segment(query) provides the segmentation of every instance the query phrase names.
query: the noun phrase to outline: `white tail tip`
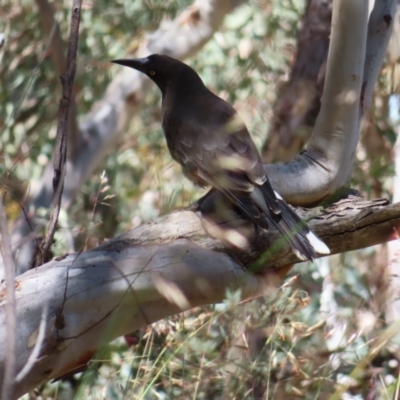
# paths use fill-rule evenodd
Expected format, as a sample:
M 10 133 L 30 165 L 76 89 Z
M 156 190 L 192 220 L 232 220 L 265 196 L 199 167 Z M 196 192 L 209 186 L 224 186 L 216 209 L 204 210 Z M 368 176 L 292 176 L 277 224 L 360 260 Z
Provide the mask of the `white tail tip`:
M 329 249 L 324 242 L 321 241 L 313 232 L 309 232 L 306 236 L 307 239 L 316 252 L 320 254 L 326 254 L 324 255 L 330 254 L 330 250 Z

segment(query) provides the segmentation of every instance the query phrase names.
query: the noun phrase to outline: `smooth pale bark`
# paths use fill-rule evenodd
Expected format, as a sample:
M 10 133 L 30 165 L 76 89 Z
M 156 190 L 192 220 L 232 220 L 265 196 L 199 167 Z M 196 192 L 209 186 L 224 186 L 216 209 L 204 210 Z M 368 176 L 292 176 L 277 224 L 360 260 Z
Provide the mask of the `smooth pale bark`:
M 198 305 L 220 302 L 225 296 L 227 288 L 241 289 L 243 298 L 249 298 L 274 289 L 287 270 L 286 266 L 297 260 L 288 247 L 284 247 L 277 255 L 271 254 L 257 267 L 257 275 L 247 272 L 265 249 L 269 249 L 279 236 L 273 231 L 264 232 L 250 249 L 239 251 L 208 235 L 202 227 L 203 218 L 194 211 L 179 211 L 139 227 L 88 252 L 59 257 L 40 267 L 29 271 L 17 278 L 15 282 L 17 311 L 17 343 L 16 356 L 17 374 L 24 367 L 36 344 L 41 347 L 40 355 L 26 375 L 18 382 L 16 395 L 19 396 L 43 382 L 75 369 L 88 361 L 100 346 L 115 338 L 158 320 Z M 396 238 L 396 229 L 400 224 L 400 204 L 390 205 L 383 199 L 370 202 L 354 198 L 337 203 L 310 221 L 310 225 L 323 239 L 334 253 L 376 244 Z M 0 333 L 0 380 L 3 376 L 6 353 L 5 328 Z M 5 326 L 6 289 L 4 282 L 0 287 L 0 325 Z M 39 331 L 45 332 L 43 340 L 38 343 Z
M 352 170 L 354 154 L 358 143 L 360 122 L 363 112 L 370 101 L 377 77 L 376 71 L 380 71 L 393 25 L 395 0 L 376 1 L 367 30 L 368 14 L 368 2 L 361 0 L 335 0 L 333 6 L 331 42 L 328 55 L 327 70 L 321 108 L 312 136 L 305 152 L 286 164 L 268 165 L 264 168 L 271 177 L 272 184 L 286 200 L 295 205 L 307 205 L 316 204 L 333 194 L 350 180 Z
M 386 54 L 395 22 L 397 0 L 376 0 L 369 19 L 368 32 L 368 42 L 366 51 L 363 84 L 364 86 L 362 100 L 362 112 L 368 110 L 371 104 L 373 95 L 374 87 L 381 69 L 382 62 Z
M 84 118 L 79 128 L 80 132 L 67 161 L 67 168 L 62 203 L 63 209 L 68 209 L 85 182 L 113 147 L 118 138 L 126 131 L 133 116 L 140 110 L 149 82 L 146 76 L 136 71 L 126 68 L 121 68 L 109 85 L 102 99 L 94 105 L 91 112 Z M 190 57 L 200 50 L 221 26 L 226 15 L 246 0 L 196 0 L 189 8 L 173 21 L 164 22 L 157 31 L 149 35 L 137 56 L 143 56 L 153 53 L 163 53 L 179 59 Z M 17 255 L 18 273 L 26 271 L 31 265 L 35 247 L 34 234 L 40 231 L 43 226 L 43 218 L 37 217 L 36 213 L 41 209 L 47 210 L 50 206 L 53 198 L 52 180 L 53 176 L 53 169 L 50 163 L 37 187 L 32 190 L 33 194 L 32 198 L 28 200 L 25 206 L 26 213 L 30 219 L 26 222 L 26 215 L 21 214 L 12 233 L 12 243 Z M 4 275 L 0 264 L 0 278 Z M 121 56 L 130 56 L 126 54 Z
M 153 322 L 197 305 L 221 302 L 228 287 L 241 288 L 244 296 L 249 297 L 265 292 L 268 286 L 278 281 L 275 275 L 260 277 L 249 273 L 225 254 L 202 248 L 188 240 L 180 239 L 172 243 L 137 246 L 125 245 L 124 240 L 114 242 L 115 249 L 93 251 L 79 255 L 71 255 L 60 261 L 52 261 L 37 269 L 31 270 L 19 277 L 16 284 L 18 332 L 17 371 L 23 368 L 37 341 L 43 309 L 47 308 L 45 336 L 38 361 L 16 387 L 18 397 L 41 383 L 70 371 L 90 360 L 98 348 L 114 338 L 128 333 Z M 0 345 L 0 374 L 1 378 L 6 348 L 4 340 Z M 0 306 L 0 323 L 4 325 L 3 302 Z M 0 338 L 5 339 L 3 329 Z M 197 217 L 190 222 L 199 222 Z M 180 213 L 179 218 L 186 216 Z

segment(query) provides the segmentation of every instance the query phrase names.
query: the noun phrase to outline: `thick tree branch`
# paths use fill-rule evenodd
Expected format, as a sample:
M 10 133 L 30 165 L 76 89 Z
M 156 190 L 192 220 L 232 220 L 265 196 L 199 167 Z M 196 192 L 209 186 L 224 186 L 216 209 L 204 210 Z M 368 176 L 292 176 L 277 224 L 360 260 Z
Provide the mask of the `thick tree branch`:
M 270 249 L 276 240 L 277 232 L 267 231 L 247 250 L 235 249 L 208 235 L 202 227 L 204 219 L 196 212 L 186 210 L 176 212 L 139 227 L 88 252 L 59 257 L 36 269 L 28 271 L 16 279 L 18 344 L 16 351 L 18 372 L 23 368 L 35 346 L 42 325 L 43 309 L 48 307 L 46 318 L 46 332 L 39 357 L 31 370 L 19 383 L 16 395 L 19 396 L 43 382 L 61 375 L 87 362 L 100 346 L 115 338 L 158 320 L 198 305 L 220 302 L 224 298 L 227 287 L 241 288 L 243 298 L 249 298 L 275 288 L 286 271 L 284 266 L 295 261 L 295 257 L 286 246 L 276 253 L 270 252 L 270 256 L 257 265 L 257 274 L 248 273 L 246 268 L 254 268 L 264 249 Z M 356 249 L 396 238 L 396 230 L 400 224 L 400 204 L 389 205 L 385 199 L 369 202 L 355 198 L 342 201 L 314 217 L 310 222 L 311 228 L 324 239 L 333 253 Z M 4 361 L 6 356 L 5 331 L 0 329 L 0 379 L 4 373 Z M 0 285 L 0 324 L 4 325 L 7 289 Z
M 327 70 L 321 108 L 312 136 L 306 151 L 287 164 L 269 165 L 265 168 L 274 186 L 284 198 L 293 204 L 302 205 L 315 204 L 330 196 L 347 183 L 351 175 L 354 154 L 358 142 L 360 121 L 362 114 L 365 110 L 364 99 L 368 99 L 377 79 L 376 71 L 380 70 L 393 24 L 379 24 L 380 29 L 385 29 L 385 34 L 375 28 L 378 21 L 388 21 L 394 17 L 393 0 L 386 2 L 387 7 L 375 6 L 367 32 L 368 2 L 357 0 L 336 0 L 333 5 L 332 32 L 327 64 Z M 372 56 L 365 60 L 365 54 Z

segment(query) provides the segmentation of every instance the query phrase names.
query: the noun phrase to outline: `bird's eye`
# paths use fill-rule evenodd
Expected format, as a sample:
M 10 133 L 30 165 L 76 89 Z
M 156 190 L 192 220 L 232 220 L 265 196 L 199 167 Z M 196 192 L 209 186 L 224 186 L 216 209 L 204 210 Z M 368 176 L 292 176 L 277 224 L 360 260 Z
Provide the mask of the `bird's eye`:
M 149 74 L 153 76 L 157 73 L 153 70 L 150 70 L 149 73 Z

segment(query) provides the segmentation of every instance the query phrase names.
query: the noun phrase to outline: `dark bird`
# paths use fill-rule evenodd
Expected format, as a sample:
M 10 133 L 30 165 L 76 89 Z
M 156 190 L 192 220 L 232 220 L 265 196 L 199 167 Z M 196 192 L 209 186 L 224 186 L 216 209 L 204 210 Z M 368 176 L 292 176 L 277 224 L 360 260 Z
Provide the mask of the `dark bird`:
M 181 166 L 186 177 L 201 187 L 211 186 L 221 192 L 258 226 L 265 229 L 273 225 L 284 237 L 300 260 L 313 259 L 319 254 L 330 254 L 329 249 L 307 226 L 273 189 L 263 168 L 260 156 L 245 125 L 233 107 L 207 89 L 199 76 L 192 68 L 180 61 L 164 55 L 154 54 L 144 58 L 115 60 L 112 62 L 135 69 L 147 75 L 158 86 L 162 93 L 162 126 L 169 150 L 172 156 Z

